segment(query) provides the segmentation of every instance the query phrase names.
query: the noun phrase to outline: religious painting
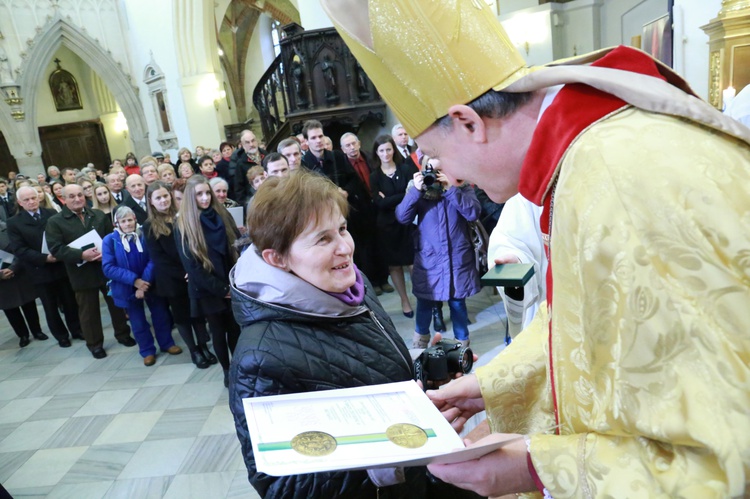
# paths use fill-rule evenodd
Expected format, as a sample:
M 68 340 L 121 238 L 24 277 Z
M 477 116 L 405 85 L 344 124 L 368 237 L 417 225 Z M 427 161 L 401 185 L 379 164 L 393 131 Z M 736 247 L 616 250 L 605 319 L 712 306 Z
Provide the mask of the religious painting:
M 672 67 L 673 63 L 673 41 L 671 16 L 668 14 L 665 15 L 643 26 L 642 45 L 641 49 L 668 66 Z
M 49 78 L 49 84 L 57 112 L 82 109 L 81 97 L 77 83 L 73 75 L 61 67 L 59 59 L 55 59 L 57 69 L 53 71 Z

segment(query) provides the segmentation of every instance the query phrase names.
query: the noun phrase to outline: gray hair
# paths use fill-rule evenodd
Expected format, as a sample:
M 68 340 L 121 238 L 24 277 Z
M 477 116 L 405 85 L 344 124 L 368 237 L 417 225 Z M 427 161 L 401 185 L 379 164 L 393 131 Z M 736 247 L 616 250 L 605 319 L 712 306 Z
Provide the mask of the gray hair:
M 395 137 L 397 130 L 400 129 L 404 128 L 404 127 L 401 123 L 397 123 L 399 124 L 394 125 L 391 130 L 391 136 L 393 136 Z
M 117 209 L 114 217 L 116 221 L 118 221 L 122 218 L 127 216 L 131 216 L 136 219 L 134 211 L 131 208 L 127 206 L 122 205 L 117 208 Z
M 298 140 L 295 138 L 290 137 L 290 138 L 285 139 L 280 142 L 277 147 L 277 152 L 282 154 L 282 150 L 292 145 L 296 145 L 301 153 L 302 151 L 301 146 Z
M 53 165 L 52 165 L 47 168 L 47 172 L 49 175 L 51 171 L 56 170 L 59 174 L 60 170 L 57 166 Z
M 209 180 L 209 184 L 212 190 L 215 187 L 222 183 L 226 185 L 227 189 L 229 187 L 228 182 L 224 179 L 220 177 L 215 177 Z
M 340 143 L 343 147 L 343 143 L 346 138 L 350 137 L 350 136 L 355 138 L 358 142 L 359 140 L 359 139 L 357 135 L 351 132 L 347 132 L 341 136 L 340 141 Z
M 20 187 L 16 190 L 16 197 L 19 198 L 24 190 L 26 189 L 31 190 L 37 196 L 37 192 L 35 188 L 30 185 L 25 185 Z

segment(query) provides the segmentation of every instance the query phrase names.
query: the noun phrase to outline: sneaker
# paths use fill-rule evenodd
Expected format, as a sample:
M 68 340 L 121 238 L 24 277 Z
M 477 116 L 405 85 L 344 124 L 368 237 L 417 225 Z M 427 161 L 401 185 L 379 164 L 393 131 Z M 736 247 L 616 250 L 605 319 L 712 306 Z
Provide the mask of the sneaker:
M 430 340 L 430 335 L 428 334 L 422 335 L 416 332 L 413 335 L 412 346 L 413 348 L 424 349 L 428 347 Z
M 470 339 L 467 339 L 463 340 L 456 340 L 461 342 L 462 348 L 466 348 L 470 346 Z

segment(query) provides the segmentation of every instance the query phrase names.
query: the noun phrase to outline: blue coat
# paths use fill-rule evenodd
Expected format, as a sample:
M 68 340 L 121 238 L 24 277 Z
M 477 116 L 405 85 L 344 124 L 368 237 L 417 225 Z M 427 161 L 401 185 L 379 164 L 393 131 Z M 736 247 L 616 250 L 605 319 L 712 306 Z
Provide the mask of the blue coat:
M 476 221 L 481 213 L 480 203 L 470 186 L 466 185 L 461 187 L 451 187 L 437 200 L 427 200 L 422 197 L 422 192 L 412 187 L 407 190 L 403 200 L 396 209 L 396 219 L 403 224 L 411 224 L 417 214 L 419 225 L 414 239 L 415 253 L 412 280 L 413 294 L 419 298 L 438 301 L 466 298 L 476 294 L 480 289 L 479 277 L 475 262 L 475 254 L 471 241 L 467 221 Z
M 143 251 L 139 253 L 133 241 L 130 252 L 126 252 L 121 241 L 119 232 L 115 231 L 104 238 L 102 248 L 102 268 L 105 276 L 111 281 L 109 285 L 112 297 L 117 307 L 126 308 L 130 302 L 136 299 L 135 294 L 136 289 L 134 285 L 136 279 L 140 278 L 153 284 L 153 267 L 143 235 L 141 235 L 141 244 Z

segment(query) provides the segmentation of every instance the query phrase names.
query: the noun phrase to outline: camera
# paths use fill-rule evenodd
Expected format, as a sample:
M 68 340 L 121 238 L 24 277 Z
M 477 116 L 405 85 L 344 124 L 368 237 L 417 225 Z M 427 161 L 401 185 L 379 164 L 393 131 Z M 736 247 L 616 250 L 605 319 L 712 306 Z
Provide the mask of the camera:
M 431 346 L 426 348 L 414 362 L 415 380 L 421 381 L 425 389 L 428 381 L 443 381 L 452 378 L 459 372 L 466 374 L 470 373 L 473 365 L 473 351 L 468 347 L 463 347 L 460 341 L 444 339 Z
M 426 187 L 430 187 L 437 182 L 437 173 L 432 166 L 428 164 L 424 168 L 422 172 L 423 180 L 423 185 Z

